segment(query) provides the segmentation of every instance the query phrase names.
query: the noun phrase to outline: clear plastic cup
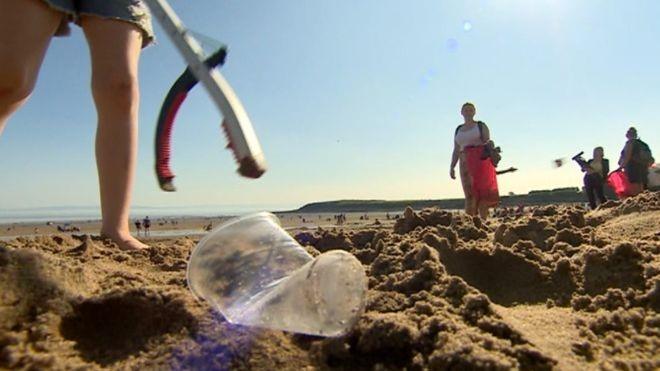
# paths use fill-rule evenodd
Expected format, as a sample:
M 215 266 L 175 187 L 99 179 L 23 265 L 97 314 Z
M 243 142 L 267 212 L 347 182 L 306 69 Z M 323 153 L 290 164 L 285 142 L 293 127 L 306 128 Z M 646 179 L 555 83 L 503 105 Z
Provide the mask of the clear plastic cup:
M 341 250 L 329 251 L 315 258 L 311 256 L 280 226 L 279 221 L 273 214 L 263 212 L 230 220 L 218 226 L 200 241 L 193 251 L 188 264 L 187 278 L 189 287 L 195 296 L 205 299 L 221 312 L 230 323 L 274 329 L 319 336 L 340 336 L 352 327 L 364 311 L 367 286 L 367 278 L 361 263 L 351 254 Z

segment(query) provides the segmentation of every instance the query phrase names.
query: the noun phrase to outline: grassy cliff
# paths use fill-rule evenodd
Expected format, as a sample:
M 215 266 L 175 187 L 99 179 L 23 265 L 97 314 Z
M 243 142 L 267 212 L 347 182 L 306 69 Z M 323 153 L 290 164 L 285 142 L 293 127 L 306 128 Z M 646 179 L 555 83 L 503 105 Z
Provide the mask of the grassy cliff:
M 343 200 L 311 203 L 291 212 L 304 213 L 331 213 L 364 212 L 394 212 L 403 210 L 405 207 L 410 206 L 415 209 L 421 209 L 427 207 L 437 207 L 445 209 L 461 209 L 464 205 L 464 198 L 454 199 L 416 200 L 396 200 L 392 201 L 382 200 Z M 582 203 L 586 202 L 586 196 L 577 188 L 558 188 L 560 189 L 532 191 L 525 195 L 521 195 L 501 196 L 501 206 L 536 205 L 543 205 L 557 203 Z M 609 195 L 608 198 L 613 198 L 613 195 Z

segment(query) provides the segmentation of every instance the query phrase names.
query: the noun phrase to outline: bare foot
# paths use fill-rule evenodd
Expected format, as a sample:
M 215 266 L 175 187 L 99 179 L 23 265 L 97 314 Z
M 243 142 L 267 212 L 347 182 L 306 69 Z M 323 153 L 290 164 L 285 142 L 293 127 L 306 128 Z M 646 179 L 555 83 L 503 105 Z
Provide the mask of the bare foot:
M 128 233 L 108 233 L 101 230 L 101 237 L 110 239 L 112 242 L 116 243 L 121 250 L 134 251 L 142 250 L 150 248 L 149 246 L 141 242 Z

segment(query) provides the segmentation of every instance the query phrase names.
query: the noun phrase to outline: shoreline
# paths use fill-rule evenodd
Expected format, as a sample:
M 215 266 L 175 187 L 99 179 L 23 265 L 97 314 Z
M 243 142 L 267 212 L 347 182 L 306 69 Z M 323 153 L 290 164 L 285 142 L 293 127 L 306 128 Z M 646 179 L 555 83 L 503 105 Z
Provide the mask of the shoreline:
M 0 223 L 0 241 L 8 241 L 15 238 L 60 235 L 78 235 L 82 234 L 99 235 L 101 220 L 86 220 L 77 222 L 52 220 L 47 222 L 30 222 Z M 194 237 L 202 236 L 208 232 L 207 227 L 213 228 L 225 221 L 238 215 L 225 216 L 205 217 L 202 216 L 192 217 L 187 216 L 150 219 L 152 223 L 149 236 L 138 235 L 133 222 L 129 226 L 132 234 L 146 241 L 163 238 L 172 238 L 189 236 Z M 288 231 L 309 230 L 324 228 L 346 227 L 373 224 L 377 219 L 379 223 L 386 224 L 388 213 L 382 212 L 352 213 L 346 213 L 347 221 L 341 226 L 336 224 L 333 218 L 335 214 L 331 213 L 285 213 L 278 212 L 273 213 L 278 217 L 283 228 Z M 389 213 L 392 224 L 395 216 L 403 213 Z M 59 231 L 58 227 L 77 228 L 73 230 Z

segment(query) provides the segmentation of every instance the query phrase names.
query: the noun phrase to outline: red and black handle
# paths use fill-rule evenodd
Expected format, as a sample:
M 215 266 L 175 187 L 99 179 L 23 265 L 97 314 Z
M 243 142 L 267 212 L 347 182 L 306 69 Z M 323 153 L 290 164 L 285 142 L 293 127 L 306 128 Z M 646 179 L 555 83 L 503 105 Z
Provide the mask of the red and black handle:
M 170 167 L 171 151 L 171 140 L 173 128 L 176 116 L 189 91 L 198 83 L 197 79 L 188 67 L 181 76 L 176 81 L 170 89 L 164 101 L 160 111 L 157 124 L 155 145 L 156 153 L 156 163 L 155 168 L 158 181 L 162 190 L 170 192 L 177 190 L 172 183 L 175 176 Z M 226 47 L 222 47 L 206 59 L 204 63 L 210 69 L 223 65 L 226 57 L 227 51 Z

